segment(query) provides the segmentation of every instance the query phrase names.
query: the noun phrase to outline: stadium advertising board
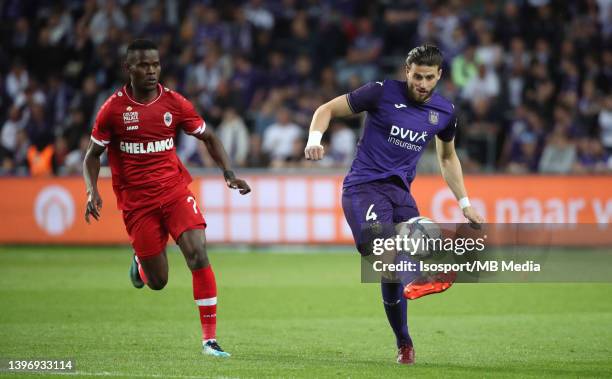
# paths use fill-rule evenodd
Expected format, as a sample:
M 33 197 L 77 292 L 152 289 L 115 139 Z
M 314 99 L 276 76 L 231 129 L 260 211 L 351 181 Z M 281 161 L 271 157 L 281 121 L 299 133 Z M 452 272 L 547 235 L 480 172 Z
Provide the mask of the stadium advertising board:
M 252 194 L 245 196 L 226 190 L 224 182 L 219 176 L 197 177 L 190 187 L 203 208 L 208 225 L 207 236 L 209 241 L 215 243 L 280 244 L 352 244 L 350 230 L 346 224 L 340 205 L 342 179 L 340 175 L 253 175 L 246 177 L 253 189 Z M 0 243 L 115 244 L 129 243 L 122 221 L 121 214 L 116 208 L 110 179 L 100 179 L 100 188 L 104 199 L 103 216 L 95 228 L 87 225 L 83 218 L 86 197 L 81 178 L 30 179 L 2 178 L 0 201 L 4 226 L 0 231 Z M 612 177 L 473 176 L 466 178 L 473 204 L 490 223 L 523 223 L 598 224 L 606 228 L 612 219 Z M 416 179 L 412 189 L 422 214 L 442 223 L 462 222 L 462 216 L 451 193 L 440 178 L 427 176 Z M 565 231 L 568 236 L 566 244 L 587 245 L 602 245 L 611 242 L 596 240 L 581 232 L 572 234 Z

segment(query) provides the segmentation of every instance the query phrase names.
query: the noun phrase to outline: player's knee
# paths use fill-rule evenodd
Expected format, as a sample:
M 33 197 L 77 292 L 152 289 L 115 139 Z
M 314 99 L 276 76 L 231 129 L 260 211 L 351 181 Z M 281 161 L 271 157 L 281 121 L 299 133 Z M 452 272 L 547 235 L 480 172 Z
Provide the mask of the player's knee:
M 199 269 L 208 266 L 208 260 L 205 245 L 201 244 L 190 244 L 187 246 L 183 246 L 183 251 L 187 264 L 191 270 Z
M 193 270 L 201 269 L 209 265 L 209 262 L 207 257 L 206 250 L 204 246 L 200 246 L 195 248 L 188 256 L 187 260 L 188 262 L 188 266 Z
M 153 278 L 149 278 L 149 280 L 147 284 L 151 290 L 162 290 L 166 285 L 168 281 L 168 277 L 155 277 Z

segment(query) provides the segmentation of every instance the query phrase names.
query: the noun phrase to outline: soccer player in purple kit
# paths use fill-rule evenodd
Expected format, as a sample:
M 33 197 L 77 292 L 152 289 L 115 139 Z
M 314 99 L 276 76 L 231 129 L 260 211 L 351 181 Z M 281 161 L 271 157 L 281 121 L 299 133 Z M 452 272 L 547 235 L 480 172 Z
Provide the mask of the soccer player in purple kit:
M 472 223 L 483 223 L 483 218 L 471 207 L 464 184 L 461 166 L 454 147 L 454 139 L 457 122 L 454 105 L 433 90 L 442 74 L 442 54 L 438 48 L 432 45 L 422 45 L 411 50 L 406 59 L 406 81 L 390 80 L 371 82 L 347 94 L 338 97 L 320 106 L 313 115 L 305 155 L 308 160 L 321 160 L 324 154 L 321 139 L 332 118 L 348 116 L 356 113 L 367 112 L 363 134 L 358 144 L 356 155 L 343 184 L 342 203 L 345 216 L 350 227 L 358 250 L 363 257 L 372 254 L 372 238 L 390 238 L 395 234 L 394 225 L 420 215 L 417 206 L 410 192 L 410 186 L 415 177 L 417 164 L 429 141 L 436 137 L 436 148 L 442 174 L 448 186 L 456 197 L 465 217 Z M 383 302 L 389 323 L 395 335 L 398 349 L 397 362 L 403 364 L 414 364 L 414 350 L 407 324 L 407 300 L 443 291 L 449 287 L 454 279 L 439 276 L 426 283 L 418 280 L 407 283 L 386 280 L 384 276 L 381 280 Z

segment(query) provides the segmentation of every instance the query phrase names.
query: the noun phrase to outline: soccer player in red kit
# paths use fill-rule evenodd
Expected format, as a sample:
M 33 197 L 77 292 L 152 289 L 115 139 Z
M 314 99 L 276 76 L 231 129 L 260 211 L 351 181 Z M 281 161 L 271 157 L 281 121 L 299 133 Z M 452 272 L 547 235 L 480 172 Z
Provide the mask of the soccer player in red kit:
M 217 293 L 215 277 L 208 259 L 205 246 L 205 222 L 194 196 L 188 188 L 192 178 L 175 153 L 174 139 L 179 129 L 203 141 L 215 162 L 223 171 L 227 185 L 244 195 L 250 192 L 248 184 L 235 176 L 231 169 L 228 157 L 221 143 L 197 113 L 191 103 L 179 94 L 159 84 L 161 66 L 158 49 L 150 40 L 136 40 L 128 46 L 125 67 L 129 74 L 129 83 L 114 93 L 100 108 L 93 129 L 89 146 L 84 161 L 84 176 L 88 197 L 85 218 L 89 224 L 90 217 L 99 220 L 102 202 L 97 186 L 101 154 L 108 148 L 108 159 L 111 170 L 113 187 L 134 252 L 130 275 L 133 285 L 139 289 L 145 285 L 154 290 L 162 290 L 168 281 L 168 263 L 165 249 L 169 233 L 179 246 L 192 273 L 194 299 L 198 307 L 203 334 L 203 352 L 208 355 L 228 357 L 216 341 L 216 317 Z

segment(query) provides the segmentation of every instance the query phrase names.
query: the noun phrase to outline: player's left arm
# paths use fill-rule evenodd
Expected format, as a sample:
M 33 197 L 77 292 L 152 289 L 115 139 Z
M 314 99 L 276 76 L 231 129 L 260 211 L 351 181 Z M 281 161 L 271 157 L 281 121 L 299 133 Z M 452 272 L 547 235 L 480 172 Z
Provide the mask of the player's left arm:
M 203 132 L 194 136 L 204 142 L 205 145 L 211 156 L 219 168 L 220 167 L 223 171 L 225 180 L 229 188 L 238 189 L 240 194 L 244 195 L 250 192 L 251 188 L 245 180 L 237 178 L 232 170 L 229 158 L 220 140 L 219 139 L 210 128 L 206 128 Z
M 185 132 L 203 141 L 210 155 L 218 166 L 222 169 L 226 183 L 230 189 L 238 189 L 240 194 L 244 195 L 250 192 L 251 190 L 247 182 L 236 177 L 231 167 L 230 160 L 221 142 L 210 128 L 206 128 L 206 124 L 196 111 L 192 103 L 181 96 L 176 94 L 180 108 L 180 119 L 179 124 Z
M 445 141 L 436 136 L 436 149 L 442 175 L 446 182 L 458 201 L 464 215 L 470 222 L 478 224 L 484 222 L 484 220 L 471 205 L 468 198 L 464 183 L 461 165 L 454 146 L 454 138 L 449 141 Z

